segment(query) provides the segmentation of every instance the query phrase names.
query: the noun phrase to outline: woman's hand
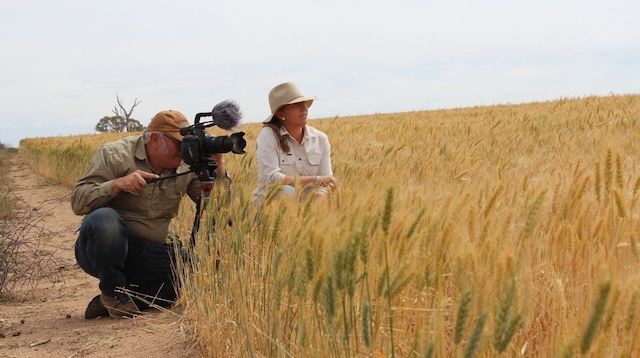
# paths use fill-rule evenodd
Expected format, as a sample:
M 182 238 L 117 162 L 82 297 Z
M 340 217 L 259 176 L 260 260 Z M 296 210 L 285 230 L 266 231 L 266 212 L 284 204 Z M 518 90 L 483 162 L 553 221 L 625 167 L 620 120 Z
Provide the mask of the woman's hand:
M 316 176 L 316 185 L 324 186 L 333 187 L 337 186 L 337 180 L 334 176 L 330 175 L 326 176 Z

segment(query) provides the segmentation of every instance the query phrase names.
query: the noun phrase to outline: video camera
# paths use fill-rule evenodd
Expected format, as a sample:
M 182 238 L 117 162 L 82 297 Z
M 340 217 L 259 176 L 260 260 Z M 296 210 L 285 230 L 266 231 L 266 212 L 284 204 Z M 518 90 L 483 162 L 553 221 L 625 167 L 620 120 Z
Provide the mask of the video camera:
M 211 136 L 206 130 L 207 127 L 216 126 L 226 130 L 232 130 L 240 122 L 241 114 L 238 105 L 232 101 L 223 101 L 215 106 L 211 112 L 198 113 L 195 117 L 194 124 L 187 127 L 181 128 L 180 133 L 183 137 L 181 149 L 182 159 L 197 176 L 201 184 L 211 184 L 216 175 L 215 172 L 217 164 L 211 156 L 216 153 L 225 153 L 232 152 L 236 154 L 245 154 L 244 150 L 246 143 L 244 138 L 245 132 L 239 132 L 233 133 L 229 136 Z M 201 117 L 212 117 L 211 121 L 200 122 Z

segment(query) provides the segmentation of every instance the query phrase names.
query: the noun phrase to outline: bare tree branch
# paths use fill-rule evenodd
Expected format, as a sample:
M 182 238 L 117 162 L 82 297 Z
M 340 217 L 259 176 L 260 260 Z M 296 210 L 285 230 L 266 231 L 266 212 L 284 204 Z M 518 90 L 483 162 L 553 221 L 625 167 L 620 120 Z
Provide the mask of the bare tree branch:
M 96 131 L 101 132 L 127 132 L 144 130 L 144 126 L 138 121 L 132 118 L 131 117 L 134 109 L 142 102 L 135 99 L 133 104 L 128 111 L 117 93 L 116 94 L 116 104 L 111 112 L 116 116 L 106 116 L 101 119 L 96 126 Z
M 137 100 L 137 98 L 135 98 L 134 103 L 128 111 L 117 94 L 116 95 L 117 106 L 114 106 L 114 108 L 112 112 L 117 116 L 119 116 L 123 118 L 127 121 L 130 119 L 133 112 L 136 106 L 137 106 L 142 102 Z

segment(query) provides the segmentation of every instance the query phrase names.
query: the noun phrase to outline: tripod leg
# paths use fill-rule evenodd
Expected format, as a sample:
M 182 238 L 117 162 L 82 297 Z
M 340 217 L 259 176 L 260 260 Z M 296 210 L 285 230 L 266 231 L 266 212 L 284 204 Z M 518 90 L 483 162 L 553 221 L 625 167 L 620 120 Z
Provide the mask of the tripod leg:
M 197 199 L 196 204 L 196 212 L 193 225 L 192 230 L 190 241 L 190 246 L 191 248 L 195 247 L 196 239 L 197 234 L 199 230 L 200 222 L 201 210 L 202 196 L 201 196 Z

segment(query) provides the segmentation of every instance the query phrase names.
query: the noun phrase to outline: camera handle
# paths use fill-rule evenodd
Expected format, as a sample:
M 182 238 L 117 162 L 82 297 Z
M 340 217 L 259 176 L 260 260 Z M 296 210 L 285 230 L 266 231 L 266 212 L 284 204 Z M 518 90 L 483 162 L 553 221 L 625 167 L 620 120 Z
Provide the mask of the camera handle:
M 191 173 L 193 173 L 193 170 L 189 170 L 189 171 L 173 174 L 161 177 L 155 178 L 145 178 L 145 181 L 149 184 L 153 183 L 167 179 L 173 178 Z

